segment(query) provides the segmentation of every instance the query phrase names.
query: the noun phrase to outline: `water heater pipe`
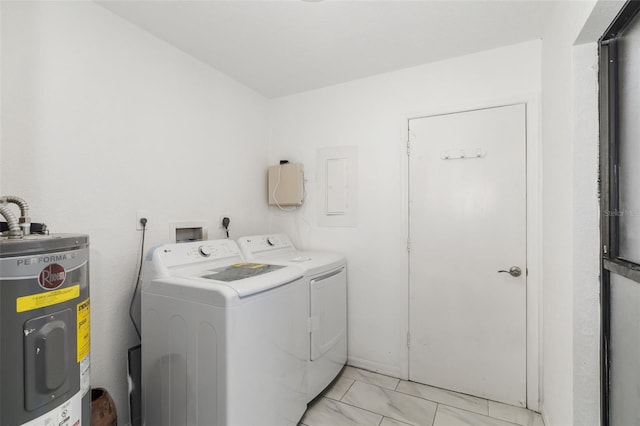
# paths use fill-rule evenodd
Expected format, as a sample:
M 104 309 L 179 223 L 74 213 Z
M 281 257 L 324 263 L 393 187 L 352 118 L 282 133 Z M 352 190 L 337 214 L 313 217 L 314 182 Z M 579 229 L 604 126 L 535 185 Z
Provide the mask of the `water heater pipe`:
M 11 203 L 18 205 L 21 215 L 18 221 L 20 227 L 22 228 L 24 235 L 30 235 L 31 220 L 29 216 L 29 206 L 27 202 L 23 199 L 19 197 L 10 195 L 1 197 L 0 198 L 0 204 L 4 204 Z
M 6 205 L 0 204 L 0 213 L 6 220 L 9 227 L 8 238 L 11 239 L 15 239 L 22 238 L 22 232 L 20 226 L 16 217 L 13 213 Z

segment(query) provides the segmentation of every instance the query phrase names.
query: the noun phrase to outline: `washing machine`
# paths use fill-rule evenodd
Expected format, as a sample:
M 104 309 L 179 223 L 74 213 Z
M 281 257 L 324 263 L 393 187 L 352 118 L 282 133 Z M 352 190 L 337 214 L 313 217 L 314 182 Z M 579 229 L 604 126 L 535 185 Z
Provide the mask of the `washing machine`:
M 237 244 L 227 239 L 164 245 L 152 249 L 145 260 L 141 296 L 142 320 L 142 369 L 143 423 L 149 426 L 201 425 L 205 426 L 296 425 L 306 409 L 306 310 L 304 306 L 309 291 L 300 268 L 269 263 L 245 263 Z
M 237 241 L 246 259 L 277 264 L 302 267 L 305 272 L 305 281 L 308 287 L 309 298 L 307 302 L 308 316 L 308 378 L 307 401 L 313 400 L 334 380 L 346 363 L 347 357 L 347 269 L 345 256 L 336 253 L 316 251 L 298 251 L 289 238 L 283 234 L 274 234 L 243 237 Z

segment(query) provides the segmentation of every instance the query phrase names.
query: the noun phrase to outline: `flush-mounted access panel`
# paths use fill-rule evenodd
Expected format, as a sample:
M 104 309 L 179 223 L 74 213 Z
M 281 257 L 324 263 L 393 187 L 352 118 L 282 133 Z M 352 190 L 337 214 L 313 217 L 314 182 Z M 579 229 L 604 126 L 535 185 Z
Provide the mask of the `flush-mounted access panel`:
M 338 147 L 321 148 L 317 153 L 318 212 L 318 225 L 323 226 L 347 227 L 356 226 L 357 204 L 357 146 L 342 146 Z
M 208 236 L 207 223 L 206 221 L 182 221 L 178 222 L 171 222 L 170 225 L 174 232 L 171 238 L 175 237 L 175 242 L 178 243 L 207 240 Z
M 328 215 L 345 215 L 348 211 L 348 158 L 328 158 L 325 163 L 326 167 L 326 198 L 325 213 Z

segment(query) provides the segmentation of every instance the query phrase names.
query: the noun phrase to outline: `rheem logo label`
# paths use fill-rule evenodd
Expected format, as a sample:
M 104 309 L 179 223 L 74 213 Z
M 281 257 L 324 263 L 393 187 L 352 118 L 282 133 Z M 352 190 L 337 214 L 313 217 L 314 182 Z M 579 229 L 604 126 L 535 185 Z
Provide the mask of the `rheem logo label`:
M 42 270 L 39 275 L 38 278 L 39 285 L 45 289 L 50 290 L 55 289 L 59 287 L 64 283 L 66 276 L 66 272 L 63 266 L 54 263 L 49 265 Z

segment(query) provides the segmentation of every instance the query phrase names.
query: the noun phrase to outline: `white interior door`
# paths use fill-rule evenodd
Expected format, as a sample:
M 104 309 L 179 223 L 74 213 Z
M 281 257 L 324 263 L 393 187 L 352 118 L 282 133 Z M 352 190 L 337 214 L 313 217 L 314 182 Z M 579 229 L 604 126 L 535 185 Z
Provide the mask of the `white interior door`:
M 409 374 L 411 380 L 515 405 L 526 406 L 526 108 L 524 104 L 518 104 L 410 120 L 409 188 L 410 242 L 410 323 Z M 509 271 L 513 266 L 523 271 L 519 277 L 499 270 Z

